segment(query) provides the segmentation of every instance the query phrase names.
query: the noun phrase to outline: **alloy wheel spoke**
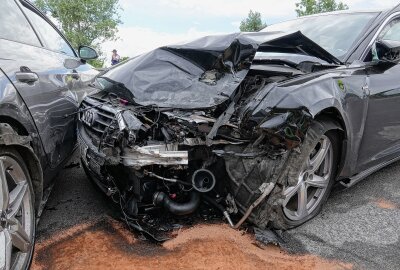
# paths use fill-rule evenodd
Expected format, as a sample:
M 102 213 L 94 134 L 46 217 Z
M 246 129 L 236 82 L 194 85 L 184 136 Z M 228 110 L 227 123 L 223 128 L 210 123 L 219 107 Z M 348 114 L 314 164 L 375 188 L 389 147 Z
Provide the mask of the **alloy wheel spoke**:
M 18 183 L 16 187 L 11 191 L 9 198 L 9 213 L 8 211 L 7 216 L 10 220 L 10 218 L 14 217 L 20 208 L 23 200 L 28 189 L 28 185 L 27 181 L 23 181 L 19 183 Z
M 1 212 L 5 213 L 7 210 L 9 206 L 9 193 L 6 175 L 5 174 L 5 170 L 3 161 L 0 156 L 0 197 L 1 195 L 0 202 L 0 212 Z
M 329 140 L 328 139 L 324 139 L 321 144 L 321 146 L 320 148 L 316 154 L 310 161 L 310 165 L 312 169 L 312 172 L 314 172 L 318 170 L 319 169 L 327 154 L 331 144 Z
M 4 230 L 0 232 L 0 270 L 9 270 L 11 267 L 12 246 L 12 243 L 10 234 L 8 230 L 4 229 Z
M 289 187 L 286 189 L 285 189 L 284 193 L 285 199 L 283 203 L 283 206 L 286 206 L 287 204 L 293 196 L 297 194 L 300 187 L 300 185 L 295 185 L 297 186 Z
M 297 213 L 301 219 L 302 218 L 308 215 L 307 204 L 308 199 L 307 196 L 307 188 L 305 184 L 306 183 L 302 183 L 298 191 L 298 202 Z
M 21 224 L 18 220 L 14 218 L 10 222 L 11 226 L 12 224 L 10 232 L 12 245 L 17 248 L 22 252 L 26 252 L 29 250 L 30 244 L 29 236 L 28 235 L 25 231 Z
M 312 179 L 308 179 L 306 182 L 309 186 L 320 188 L 325 188 L 327 187 L 329 182 L 329 178 L 324 177 L 316 175 L 313 175 Z

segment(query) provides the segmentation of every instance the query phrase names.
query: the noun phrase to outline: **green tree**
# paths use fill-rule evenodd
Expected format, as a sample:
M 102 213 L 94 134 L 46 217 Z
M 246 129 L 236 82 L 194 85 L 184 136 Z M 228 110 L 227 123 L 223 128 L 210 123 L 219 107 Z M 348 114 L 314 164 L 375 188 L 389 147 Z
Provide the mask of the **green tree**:
M 99 57 L 101 58 L 90 60 L 88 61 L 90 65 L 91 65 L 95 68 L 103 68 L 105 60 L 105 58 L 103 57 Z
M 240 26 L 240 31 L 245 32 L 256 32 L 262 29 L 267 26 L 262 20 L 261 18 L 261 14 L 258 12 L 250 10 L 247 18 L 241 21 Z
M 121 63 L 122 62 L 127 60 L 131 57 L 126 56 L 124 56 L 120 58 Z
M 119 13 L 121 9 L 117 0 L 35 0 L 35 5 L 46 14 L 50 15 L 58 21 L 60 27 L 67 38 L 75 48 L 81 45 L 86 45 L 91 46 L 100 51 L 100 44 L 107 40 L 117 40 L 117 27 L 121 22 Z
M 296 3 L 296 10 L 295 10 L 298 16 L 298 17 L 315 14 L 326 12 L 341 10 L 347 10 L 349 7 L 345 4 L 342 2 L 338 2 L 337 4 L 336 0 L 302 0 L 298 3 Z

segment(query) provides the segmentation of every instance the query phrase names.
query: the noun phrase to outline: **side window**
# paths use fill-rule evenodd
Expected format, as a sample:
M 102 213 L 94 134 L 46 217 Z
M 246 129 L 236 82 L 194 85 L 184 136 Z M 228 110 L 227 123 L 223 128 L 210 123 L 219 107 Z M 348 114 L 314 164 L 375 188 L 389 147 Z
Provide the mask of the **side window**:
M 380 34 L 378 40 L 385 40 L 400 41 L 400 19 L 396 19 L 392 21 L 383 29 L 383 30 Z
M 51 50 L 59 52 L 74 57 L 76 56 L 73 50 L 69 45 L 53 26 L 49 24 L 46 20 L 36 13 L 29 9 L 24 7 L 24 11 L 27 16 L 33 25 L 43 43 L 45 47 Z
M 1 0 L 0 30 L 0 38 L 19 42 L 37 46 L 41 46 L 41 45 L 36 35 L 31 26 L 24 15 L 20 9 L 14 1 L 15 0 Z
M 400 42 L 400 18 L 396 18 L 387 24 L 383 29 L 376 40 L 377 41 L 391 41 Z M 364 61 L 366 62 L 375 61 L 376 61 L 382 58 L 382 50 L 375 44 L 374 44 L 367 55 Z

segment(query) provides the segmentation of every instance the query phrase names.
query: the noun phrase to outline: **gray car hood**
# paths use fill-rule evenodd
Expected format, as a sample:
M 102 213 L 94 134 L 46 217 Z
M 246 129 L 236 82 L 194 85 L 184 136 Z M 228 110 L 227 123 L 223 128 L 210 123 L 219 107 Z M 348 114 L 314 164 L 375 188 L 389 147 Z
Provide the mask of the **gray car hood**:
M 290 34 L 279 32 L 257 32 L 255 33 L 237 33 L 228 35 L 208 36 L 185 44 L 162 47 L 115 66 L 99 76 L 98 81 L 104 90 L 112 92 L 137 104 L 144 105 L 154 105 L 161 107 L 178 108 L 182 109 L 207 108 L 220 104 L 233 97 L 234 93 L 249 71 L 256 52 L 271 52 L 297 54 L 312 56 L 317 58 L 324 62 L 332 64 L 341 64 L 339 60 L 300 32 L 295 32 Z

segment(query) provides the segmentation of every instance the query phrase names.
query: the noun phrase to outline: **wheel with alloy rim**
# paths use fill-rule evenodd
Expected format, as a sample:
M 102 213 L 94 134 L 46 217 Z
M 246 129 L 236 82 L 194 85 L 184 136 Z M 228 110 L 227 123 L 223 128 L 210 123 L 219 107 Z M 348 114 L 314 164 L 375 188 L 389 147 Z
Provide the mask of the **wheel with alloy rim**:
M 282 173 L 281 185 L 276 191 L 275 196 L 270 197 L 266 204 L 256 210 L 252 219 L 253 223 L 261 227 L 266 226 L 281 230 L 287 230 L 298 226 L 311 219 L 321 211 L 322 207 L 327 200 L 335 182 L 338 166 L 338 157 L 340 153 L 340 135 L 341 137 L 340 125 L 332 120 L 326 119 L 318 121 L 314 121 L 309 128 L 303 142 L 299 146 L 296 150 L 291 151 L 288 155 Z
M 29 267 L 33 251 L 35 231 L 35 213 L 34 208 L 33 193 L 28 170 L 22 158 L 17 151 L 7 148 L 0 148 L 0 269 L 8 270 L 9 269 L 26 269 Z
M 333 161 L 333 149 L 331 141 L 327 136 L 323 135 L 305 162 L 301 171 L 298 176 L 298 182 L 296 186 L 288 187 L 284 190 L 283 210 L 286 218 L 292 221 L 297 221 L 305 219 L 316 210 L 321 203 L 326 193 L 327 193 L 334 166 Z
M 282 187 L 282 196 L 276 210 L 276 218 L 270 222 L 271 227 L 278 229 L 288 229 L 296 227 L 316 216 L 321 210 L 323 205 L 329 196 L 336 178 L 340 145 L 338 129 L 339 125 L 331 121 L 327 120 L 328 121 L 314 122 L 309 129 L 303 142 L 299 147 L 298 151 L 292 151 L 288 158 L 287 166 L 285 169 L 286 181 L 287 185 Z

